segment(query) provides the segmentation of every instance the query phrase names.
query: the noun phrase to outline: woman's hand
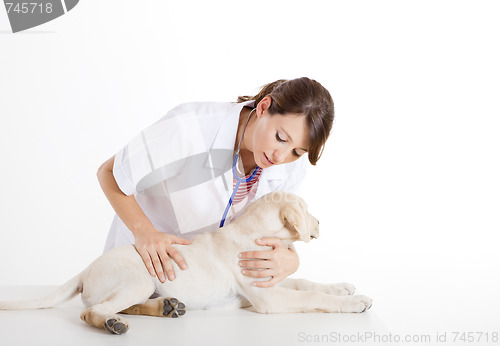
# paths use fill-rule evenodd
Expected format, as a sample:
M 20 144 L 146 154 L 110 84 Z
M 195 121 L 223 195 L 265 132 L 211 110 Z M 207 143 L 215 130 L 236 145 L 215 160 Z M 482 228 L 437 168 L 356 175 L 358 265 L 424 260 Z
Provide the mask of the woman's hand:
M 253 251 L 243 252 L 239 254 L 239 265 L 243 268 L 242 273 L 247 276 L 251 277 L 260 278 L 271 277 L 271 279 L 266 281 L 256 281 L 252 283 L 258 287 L 272 287 L 277 283 L 295 272 L 299 266 L 299 258 L 296 252 L 286 247 L 279 238 L 263 238 L 255 240 L 257 244 L 263 246 L 270 246 L 273 250 L 263 251 Z
M 180 268 L 184 270 L 187 269 L 187 265 L 184 259 L 172 245 L 173 244 L 189 245 L 192 241 L 181 238 L 174 235 L 168 234 L 156 230 L 154 231 L 139 233 L 135 236 L 135 243 L 134 245 L 144 262 L 149 272 L 152 276 L 158 276 L 158 279 L 163 283 L 166 281 L 164 272 L 166 273 L 170 281 L 175 280 L 175 275 L 171 261 L 171 257 L 175 261 Z

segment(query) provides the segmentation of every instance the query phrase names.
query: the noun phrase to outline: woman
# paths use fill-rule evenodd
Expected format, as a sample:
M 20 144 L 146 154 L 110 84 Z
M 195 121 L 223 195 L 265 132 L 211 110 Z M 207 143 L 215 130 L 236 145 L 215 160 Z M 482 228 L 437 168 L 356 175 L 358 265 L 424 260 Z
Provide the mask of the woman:
M 171 244 L 188 245 L 194 235 L 208 231 L 213 231 L 237 217 L 249 203 L 267 193 L 277 190 L 296 192 L 305 175 L 306 157 L 314 166 L 320 157 L 333 123 L 334 111 L 333 101 L 328 91 L 316 81 L 304 77 L 291 80 L 279 80 L 264 86 L 255 97 L 239 97 L 237 103 L 189 103 L 178 106 L 157 122 L 143 131 L 124 148 L 99 168 L 98 177 L 101 187 L 116 213 L 108 237 L 105 250 L 127 244 L 134 244 L 151 275 L 165 283 L 165 272 L 169 280 L 175 280 L 175 275 L 171 259 L 184 271 L 188 266 Z M 271 279 L 265 281 L 256 281 L 255 286 L 270 287 L 295 272 L 300 264 L 294 248 L 286 248 L 278 238 L 256 239 L 257 245 L 270 246 L 272 250 L 240 253 L 242 273 L 251 277 Z

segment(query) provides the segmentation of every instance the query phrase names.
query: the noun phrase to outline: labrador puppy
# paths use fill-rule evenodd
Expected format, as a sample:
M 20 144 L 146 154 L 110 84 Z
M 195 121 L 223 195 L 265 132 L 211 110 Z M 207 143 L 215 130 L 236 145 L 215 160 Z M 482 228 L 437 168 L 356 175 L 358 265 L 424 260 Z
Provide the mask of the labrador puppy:
M 286 279 L 273 287 L 262 289 L 251 284 L 255 279 L 242 275 L 237 255 L 243 251 L 263 250 L 261 246 L 255 245 L 255 239 L 263 237 L 279 237 L 287 246 L 292 246 L 292 242 L 299 240 L 307 242 L 319 235 L 318 222 L 307 210 L 305 202 L 296 195 L 283 192 L 274 192 L 264 196 L 250 205 L 237 220 L 214 233 L 207 233 L 196 236 L 189 246 L 175 245 L 189 266 L 189 270 L 182 271 L 173 263 L 176 270 L 176 280 L 163 283 L 151 276 L 133 245 L 112 249 L 98 258 L 82 272 L 47 297 L 25 301 L 0 302 L 0 310 L 49 308 L 69 299 L 80 293 L 86 308 L 81 314 L 81 320 L 115 334 L 125 334 L 129 328 L 128 322 L 116 313 L 135 314 L 165 317 L 180 317 L 188 309 L 208 309 L 222 306 L 247 307 L 252 306 L 258 313 L 337 312 L 362 312 L 371 307 L 371 299 L 362 295 L 352 295 L 355 287 L 350 284 L 320 284 L 301 279 Z M 155 294 L 158 298 L 150 299 Z

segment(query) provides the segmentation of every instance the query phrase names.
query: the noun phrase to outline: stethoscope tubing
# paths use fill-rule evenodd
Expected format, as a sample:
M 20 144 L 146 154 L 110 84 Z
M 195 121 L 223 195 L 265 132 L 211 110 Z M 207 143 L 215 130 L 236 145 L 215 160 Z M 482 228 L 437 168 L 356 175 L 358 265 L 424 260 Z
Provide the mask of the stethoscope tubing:
M 249 114 L 243 129 L 233 161 L 232 168 L 232 172 L 233 176 L 237 181 L 227 205 L 221 220 L 219 228 L 222 228 L 225 222 L 226 217 L 233 202 L 235 196 L 240 186 L 241 182 L 248 182 L 252 180 L 255 176 L 259 169 L 259 166 L 256 167 L 251 175 L 247 178 L 242 178 L 237 174 L 236 169 L 237 162 L 238 162 L 240 146 L 244 135 L 245 130 L 251 115 L 257 109 L 253 109 Z
M 256 167 L 253 172 L 250 176 L 246 178 L 242 178 L 237 174 L 236 169 L 236 165 L 239 157 L 239 153 L 236 153 L 234 158 L 233 161 L 232 170 L 233 176 L 236 180 L 236 184 L 234 188 L 225 210 L 219 227 L 222 228 L 223 226 L 229 210 L 233 202 L 235 196 L 238 190 L 241 183 L 244 182 L 248 182 L 252 180 L 255 176 L 256 175 L 258 170 L 259 170 L 259 166 Z

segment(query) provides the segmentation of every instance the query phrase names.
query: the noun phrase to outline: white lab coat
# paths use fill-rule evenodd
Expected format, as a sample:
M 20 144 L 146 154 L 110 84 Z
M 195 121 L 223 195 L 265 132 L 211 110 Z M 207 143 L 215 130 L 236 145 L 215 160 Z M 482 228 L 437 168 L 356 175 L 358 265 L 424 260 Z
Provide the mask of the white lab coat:
M 233 189 L 232 164 L 240 111 L 245 106 L 253 106 L 254 100 L 242 103 L 185 103 L 173 109 L 157 122 L 140 133 L 115 155 L 113 174 L 120 189 L 127 195 L 134 195 L 138 203 L 156 229 L 190 239 L 197 234 L 209 231 L 217 231 L 221 219 Z M 261 176 L 247 198 L 230 209 L 225 224 L 229 223 L 237 217 L 249 203 L 272 191 L 281 190 L 297 193 L 300 184 L 305 176 L 308 163 L 306 155 L 295 162 L 263 169 Z M 134 243 L 134 236 L 116 214 L 106 240 L 105 251 L 118 246 Z

